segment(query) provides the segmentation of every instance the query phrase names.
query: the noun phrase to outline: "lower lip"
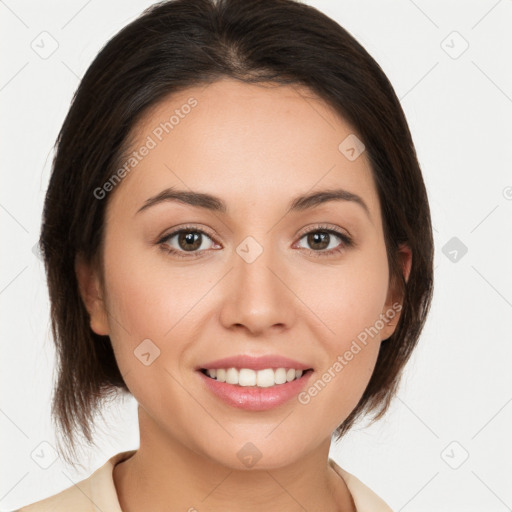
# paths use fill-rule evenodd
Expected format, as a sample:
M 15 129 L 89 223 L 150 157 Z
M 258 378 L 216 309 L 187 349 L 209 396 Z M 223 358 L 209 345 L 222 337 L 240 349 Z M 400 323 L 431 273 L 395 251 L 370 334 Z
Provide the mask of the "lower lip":
M 198 371 L 208 389 L 230 406 L 242 409 L 254 411 L 269 410 L 280 406 L 296 396 L 305 386 L 313 372 L 309 370 L 298 379 L 285 383 L 263 388 L 253 386 L 249 387 L 240 386 L 217 381 Z

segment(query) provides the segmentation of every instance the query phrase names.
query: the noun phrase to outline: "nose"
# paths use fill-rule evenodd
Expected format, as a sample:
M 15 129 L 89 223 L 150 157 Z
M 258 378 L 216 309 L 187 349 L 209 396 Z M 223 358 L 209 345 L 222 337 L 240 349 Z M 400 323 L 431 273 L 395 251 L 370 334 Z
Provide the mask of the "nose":
M 253 335 L 260 335 L 290 328 L 294 322 L 297 309 L 293 293 L 289 287 L 288 280 L 289 274 L 283 264 L 278 261 L 277 251 L 268 248 L 264 249 L 254 261 L 244 256 L 243 250 L 239 253 L 235 251 L 233 255 L 233 268 L 228 276 L 229 284 L 223 290 L 224 296 L 222 302 L 220 319 L 225 328 L 232 330 L 236 329 L 244 330 Z M 250 250 L 256 250 L 253 245 Z

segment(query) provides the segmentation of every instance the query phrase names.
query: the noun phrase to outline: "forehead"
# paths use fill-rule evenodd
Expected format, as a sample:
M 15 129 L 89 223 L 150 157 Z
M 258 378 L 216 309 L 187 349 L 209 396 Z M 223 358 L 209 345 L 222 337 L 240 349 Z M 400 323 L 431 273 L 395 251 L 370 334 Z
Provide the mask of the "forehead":
M 317 188 L 343 188 L 364 197 L 373 215 L 377 216 L 377 199 L 370 167 L 364 150 L 356 160 L 347 158 L 346 148 L 357 135 L 351 126 L 328 105 L 306 88 L 297 85 L 251 84 L 232 79 L 223 79 L 211 84 L 192 87 L 172 95 L 148 110 L 133 130 L 130 148 L 122 164 L 127 170 L 112 199 L 127 208 L 138 209 L 144 200 L 168 187 L 196 190 L 224 197 L 227 203 L 288 203 L 289 198 Z

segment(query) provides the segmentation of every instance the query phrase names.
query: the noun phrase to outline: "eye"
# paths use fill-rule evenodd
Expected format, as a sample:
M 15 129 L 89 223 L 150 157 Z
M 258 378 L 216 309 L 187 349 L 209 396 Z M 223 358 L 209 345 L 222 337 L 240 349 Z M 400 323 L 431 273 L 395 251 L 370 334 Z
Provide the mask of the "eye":
M 301 236 L 300 240 L 305 239 L 306 243 L 313 249 L 306 249 L 311 254 L 315 256 L 324 256 L 338 253 L 353 245 L 353 241 L 349 236 L 342 232 L 327 226 L 317 226 L 313 229 L 308 231 Z M 338 243 L 336 243 L 336 239 L 338 239 Z
M 213 240 L 207 233 L 200 229 L 193 227 L 184 227 L 162 237 L 157 243 L 167 252 L 180 257 L 195 257 L 200 252 L 209 249 L 207 241 L 213 242 Z

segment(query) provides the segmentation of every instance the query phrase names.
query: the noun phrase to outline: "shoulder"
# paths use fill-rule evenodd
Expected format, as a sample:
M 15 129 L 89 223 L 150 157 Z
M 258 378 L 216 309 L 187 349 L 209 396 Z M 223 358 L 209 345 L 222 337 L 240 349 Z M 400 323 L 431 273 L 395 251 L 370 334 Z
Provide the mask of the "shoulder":
M 13 512 L 68 512 L 72 510 L 74 512 L 92 512 L 98 510 L 107 510 L 110 512 L 122 512 L 120 508 L 115 487 L 113 482 L 112 471 L 115 464 L 127 458 L 135 453 L 135 450 L 125 452 L 121 452 L 109 459 L 104 465 L 99 468 L 90 476 L 74 484 L 55 495 L 25 506 Z
M 329 461 L 334 469 L 344 480 L 351 494 L 358 512 L 393 512 L 387 503 L 355 476 L 343 469 L 333 460 L 329 458 Z
M 66 489 L 57 494 L 31 504 L 25 506 L 14 512 L 54 512 L 68 510 L 72 510 L 76 512 L 89 512 L 93 509 L 87 495 L 90 494 L 90 486 L 89 479 L 86 479 Z

